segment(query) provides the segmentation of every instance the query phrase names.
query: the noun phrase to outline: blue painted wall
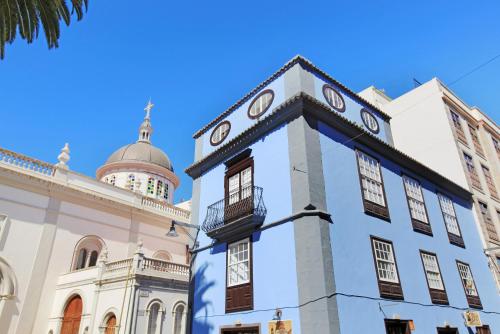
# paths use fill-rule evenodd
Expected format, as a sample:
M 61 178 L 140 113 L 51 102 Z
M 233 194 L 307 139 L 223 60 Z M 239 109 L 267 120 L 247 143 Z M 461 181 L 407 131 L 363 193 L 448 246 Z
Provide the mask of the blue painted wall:
M 487 266 L 486 258 L 482 253 L 481 243 L 475 225 L 469 203 L 464 203 L 453 197 L 456 211 L 466 248 L 460 248 L 449 243 L 436 192 L 437 187 L 420 178 L 433 232 L 432 237 L 413 231 L 401 176 L 401 172 L 409 173 L 364 147 L 358 146 L 366 152 L 380 159 L 391 220 L 391 223 L 364 214 L 357 165 L 353 142 L 343 144 L 349 139 L 321 122 L 319 127 L 328 211 L 332 214 L 334 222 L 330 229 L 337 292 L 380 298 L 370 239 L 371 235 L 391 240 L 393 244 L 405 300 L 425 304 L 432 304 L 430 299 L 419 251 L 421 249 L 436 253 L 438 258 L 451 307 L 468 307 L 461 281 L 457 269 L 455 259 L 469 263 L 485 310 L 500 311 L 499 300 L 493 280 Z M 400 303 L 396 301 L 384 301 L 380 303 L 387 317 L 392 318 L 393 314 L 399 314 L 402 319 L 414 319 L 416 327 L 415 333 L 435 333 L 438 326 L 443 326 L 445 321 L 454 326 L 459 327 L 460 333 L 468 333 L 459 311 L 443 307 L 425 307 Z M 338 296 L 341 329 L 342 333 L 384 333 L 384 314 L 379 308 L 378 301 Z M 500 332 L 500 317 L 481 313 L 482 322 L 490 325 L 493 333 Z M 359 321 L 361 315 L 364 321 Z
M 237 320 L 244 324 L 259 323 L 264 327 L 272 318 L 276 307 L 298 305 L 293 224 L 284 224 L 253 235 L 254 311 L 225 314 L 226 244 L 219 245 L 210 250 L 198 253 L 196 261 L 195 278 L 195 296 L 193 333 L 219 333 L 222 325 L 233 325 Z M 263 188 L 264 202 L 268 211 L 264 225 L 291 214 L 291 202 L 289 164 L 286 127 L 283 126 L 251 146 L 254 160 L 254 184 Z M 205 217 L 206 207 L 224 197 L 224 180 L 225 166 L 221 164 L 202 176 L 201 184 L 199 224 L 202 224 Z M 293 320 L 294 332 L 300 333 L 298 310 L 287 310 L 284 314 L 284 318 Z M 200 231 L 200 248 L 209 245 L 212 240 Z M 263 329 L 263 333 L 267 333 L 267 329 Z

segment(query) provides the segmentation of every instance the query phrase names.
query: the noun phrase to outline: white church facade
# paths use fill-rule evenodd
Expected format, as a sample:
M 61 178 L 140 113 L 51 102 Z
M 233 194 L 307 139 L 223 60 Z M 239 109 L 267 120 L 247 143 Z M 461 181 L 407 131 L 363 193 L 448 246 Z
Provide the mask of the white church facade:
M 163 333 L 184 334 L 187 309 L 187 293 L 190 274 L 190 249 L 195 230 L 180 226 L 190 221 L 190 201 L 173 205 L 175 189 L 179 186 L 179 180 L 167 155 L 151 143 L 152 128 L 150 118 L 151 102 L 146 108 L 146 116 L 139 129 L 138 142 L 120 148 L 96 171 L 96 179 L 70 170 L 68 166 L 69 148 L 65 146 L 58 158 L 59 163 L 53 165 L 4 149 L 0 148 L 0 333 L 11 334 L 40 333 L 58 334 L 131 333 L 158 334 Z M 172 238 L 166 234 L 175 224 L 178 237 Z

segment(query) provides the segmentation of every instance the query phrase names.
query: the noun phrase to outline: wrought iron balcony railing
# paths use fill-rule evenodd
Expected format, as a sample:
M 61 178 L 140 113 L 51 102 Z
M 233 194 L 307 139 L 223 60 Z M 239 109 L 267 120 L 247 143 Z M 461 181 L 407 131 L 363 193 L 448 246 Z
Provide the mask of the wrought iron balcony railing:
M 234 193 L 208 207 L 206 216 L 201 228 L 205 232 L 210 236 L 219 239 L 219 236 L 226 234 L 227 230 L 240 230 L 242 229 L 235 229 L 236 225 L 249 225 L 247 226 L 241 226 L 243 230 L 250 230 L 262 224 L 267 212 L 263 199 L 263 188 L 255 186 L 251 187 L 242 188 L 240 192 Z

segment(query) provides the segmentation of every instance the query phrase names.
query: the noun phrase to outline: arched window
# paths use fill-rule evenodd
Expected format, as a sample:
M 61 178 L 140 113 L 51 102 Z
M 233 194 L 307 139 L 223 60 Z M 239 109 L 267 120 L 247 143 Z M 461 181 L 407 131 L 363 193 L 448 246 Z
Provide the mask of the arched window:
M 77 264 L 75 269 L 77 270 L 80 269 L 85 268 L 87 261 L 87 251 L 85 248 L 81 248 L 78 253 L 78 257 Z
M 160 180 L 157 181 L 156 190 L 156 195 L 159 197 L 161 197 L 163 193 L 163 182 Z
M 180 302 L 174 307 L 173 316 L 173 324 L 174 322 L 173 329 L 173 334 L 180 334 L 184 332 L 185 311 L 186 308 L 184 303 Z
M 79 332 L 79 330 L 81 319 L 83 306 L 81 297 L 78 294 L 70 299 L 65 308 L 62 323 L 61 330 L 60 334 L 74 334 Z
M 97 251 L 95 250 L 91 252 L 89 262 L 89 267 L 95 266 L 97 263 L 98 255 L 99 255 Z
M 154 178 L 149 177 L 148 180 L 147 189 L 147 193 L 150 194 L 154 194 L 154 185 L 155 181 Z
M 149 303 L 147 310 L 148 319 L 147 330 L 147 334 L 160 334 L 162 331 L 162 326 L 164 310 L 163 305 L 160 300 L 154 300 Z
M 105 320 L 101 328 L 102 328 L 104 334 L 114 334 L 116 333 L 117 325 L 117 321 L 116 317 L 114 313 L 109 313 L 105 318 Z
M 159 250 L 154 253 L 152 257 L 155 259 L 157 259 L 165 261 L 172 261 L 172 258 L 170 253 L 164 250 Z
M 75 248 L 73 259 L 72 269 L 77 270 L 89 267 L 92 267 L 96 265 L 100 254 L 102 250 L 105 246 L 101 238 L 94 236 L 87 236 L 79 240 Z
M 163 195 L 164 199 L 168 201 L 169 197 L 169 186 L 166 182 L 164 185 L 164 190 Z
M 16 288 L 17 282 L 13 271 L 9 264 L 0 257 L 0 296 L 2 296 L 0 299 L 0 319 L 2 318 L 2 314 L 6 304 L 11 302 L 10 300 L 16 296 Z
M 133 174 L 129 174 L 127 184 L 128 182 L 128 186 L 129 190 L 134 191 L 135 181 L 135 175 Z

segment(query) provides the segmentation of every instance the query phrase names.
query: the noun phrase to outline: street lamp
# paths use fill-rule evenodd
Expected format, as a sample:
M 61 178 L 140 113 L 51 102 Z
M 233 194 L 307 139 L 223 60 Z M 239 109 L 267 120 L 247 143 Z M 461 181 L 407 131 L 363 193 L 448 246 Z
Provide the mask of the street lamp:
M 193 265 L 196 257 L 196 253 L 194 251 L 199 247 L 197 240 L 199 234 L 200 228 L 198 225 L 191 224 L 187 223 L 177 222 L 172 219 L 171 225 L 169 230 L 166 234 L 167 237 L 178 237 L 179 235 L 176 230 L 176 225 L 184 227 L 196 229 L 196 234 L 194 238 L 190 233 L 186 233 L 193 242 L 193 247 L 188 252 L 193 256 L 189 256 L 189 275 L 188 280 L 189 284 L 188 295 L 188 315 L 186 318 L 186 324 L 187 332 L 191 333 L 191 316 L 192 312 L 191 307 L 194 297 L 193 285 L 194 283 L 192 279 L 193 275 Z

